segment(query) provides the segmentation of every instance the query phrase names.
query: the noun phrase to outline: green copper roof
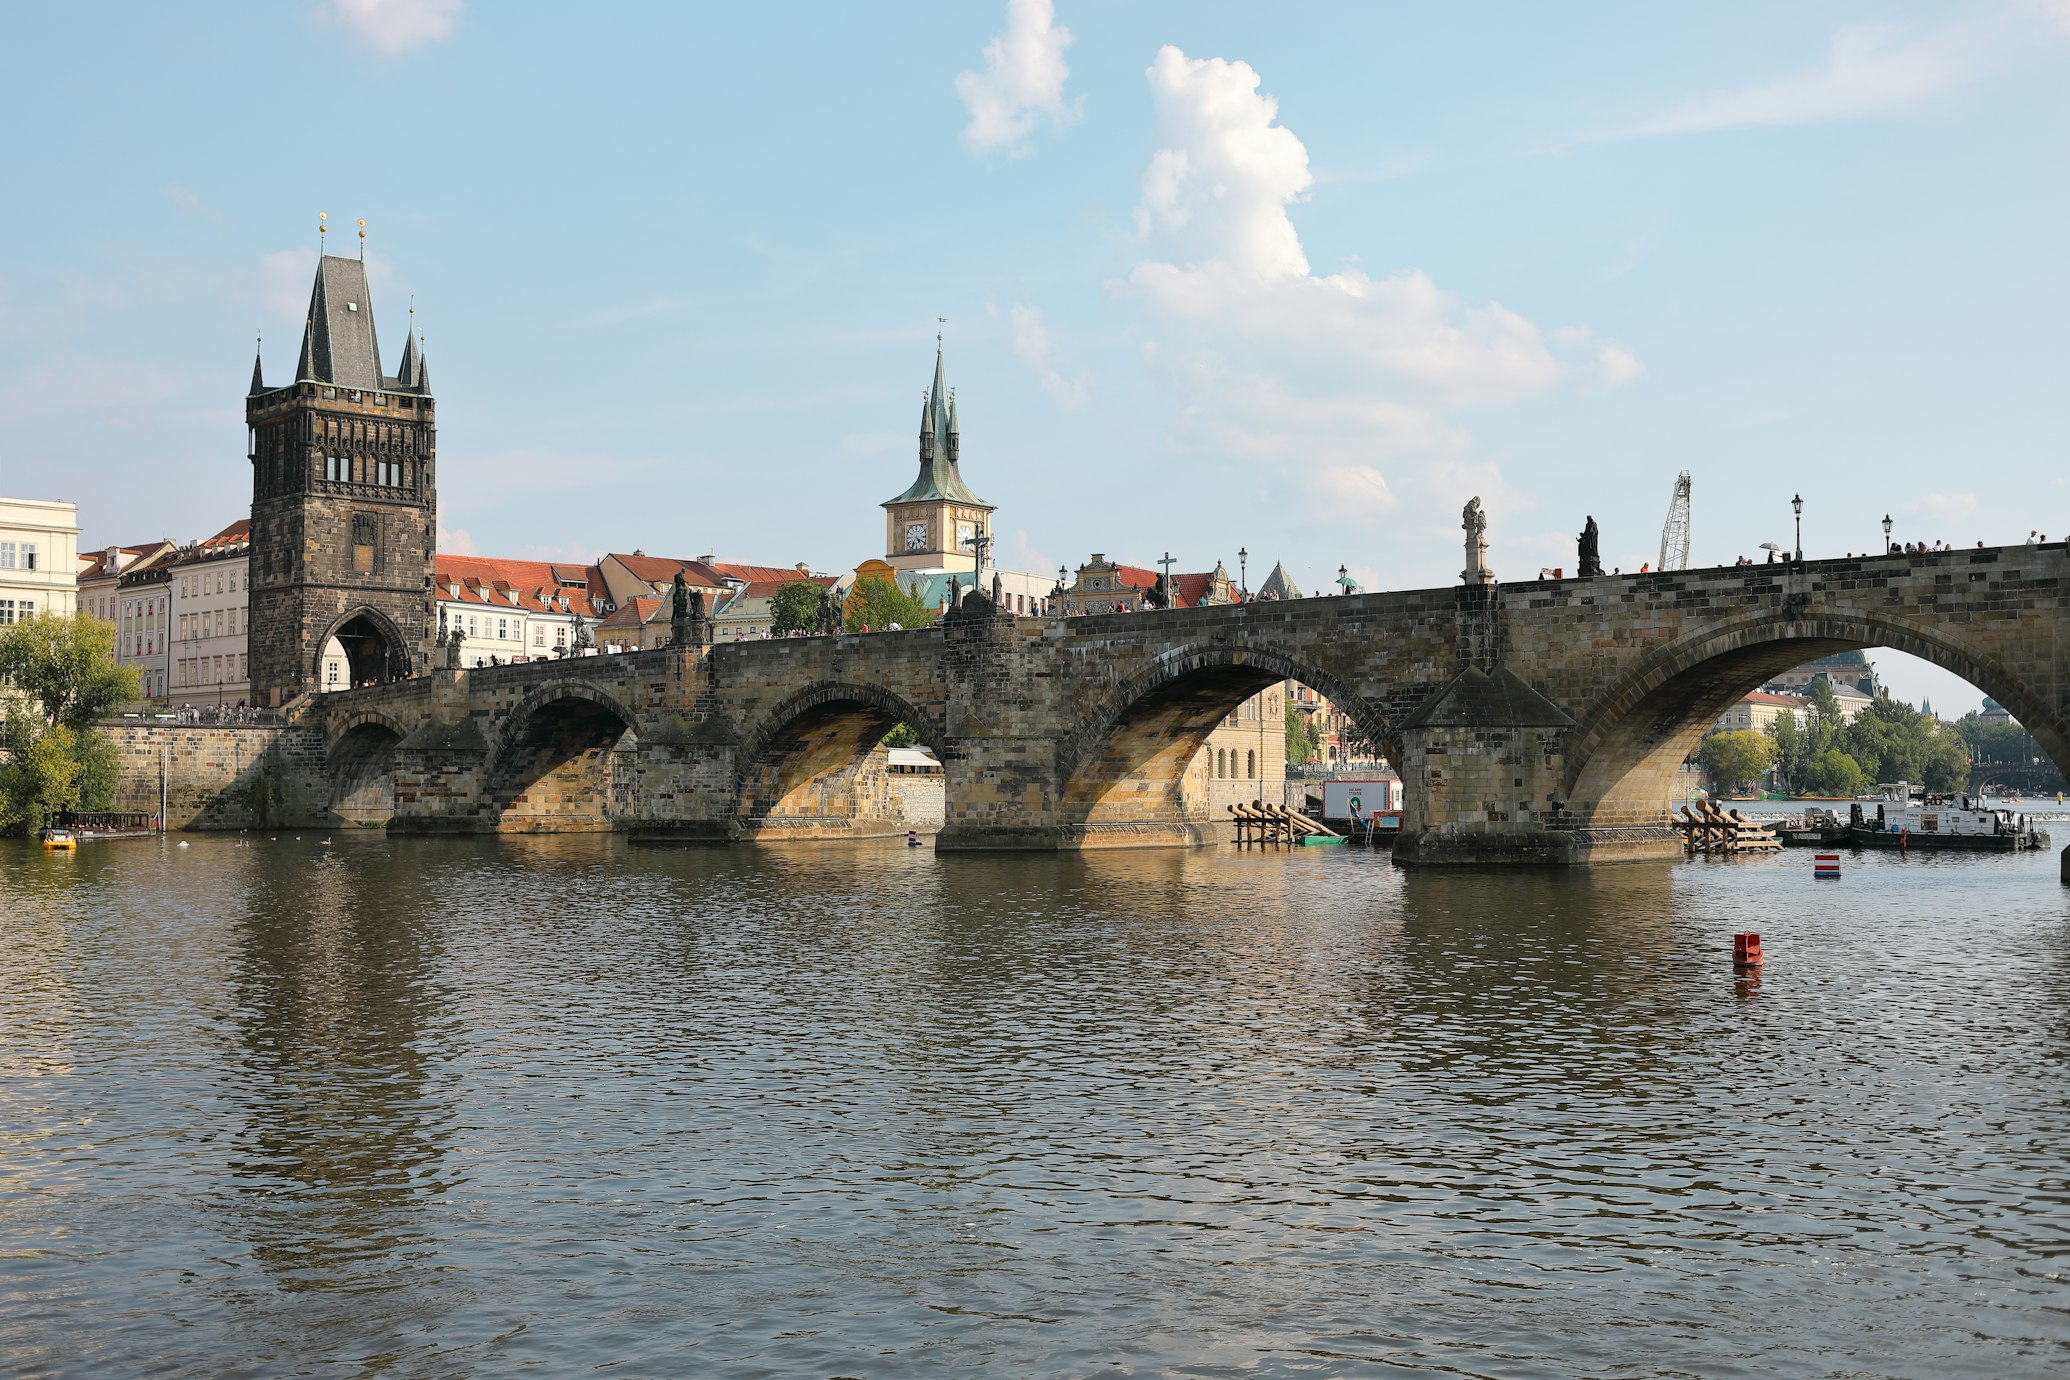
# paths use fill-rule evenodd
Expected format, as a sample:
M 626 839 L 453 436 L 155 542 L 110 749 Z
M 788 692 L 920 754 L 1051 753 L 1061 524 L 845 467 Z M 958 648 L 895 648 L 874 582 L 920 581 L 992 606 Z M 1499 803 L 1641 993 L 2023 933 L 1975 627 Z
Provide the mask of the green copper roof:
M 956 424 L 954 401 L 946 389 L 943 356 L 938 346 L 934 380 L 925 401 L 921 420 L 919 472 L 910 487 L 882 505 L 887 507 L 919 501 L 944 500 L 991 508 L 962 481 L 958 465 L 959 438 Z

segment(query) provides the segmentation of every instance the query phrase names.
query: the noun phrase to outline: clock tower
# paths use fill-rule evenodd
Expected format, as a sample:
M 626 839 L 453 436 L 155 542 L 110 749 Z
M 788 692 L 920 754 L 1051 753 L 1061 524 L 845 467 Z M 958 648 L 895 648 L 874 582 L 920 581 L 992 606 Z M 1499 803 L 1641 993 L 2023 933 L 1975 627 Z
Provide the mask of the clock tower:
M 960 474 L 960 440 L 955 400 L 945 387 L 943 359 L 938 342 L 935 374 L 923 406 L 919 440 L 919 472 L 908 489 L 882 505 L 887 512 L 887 561 L 898 571 L 920 570 L 971 573 L 977 569 L 977 538 L 990 539 L 993 508 L 968 489 Z

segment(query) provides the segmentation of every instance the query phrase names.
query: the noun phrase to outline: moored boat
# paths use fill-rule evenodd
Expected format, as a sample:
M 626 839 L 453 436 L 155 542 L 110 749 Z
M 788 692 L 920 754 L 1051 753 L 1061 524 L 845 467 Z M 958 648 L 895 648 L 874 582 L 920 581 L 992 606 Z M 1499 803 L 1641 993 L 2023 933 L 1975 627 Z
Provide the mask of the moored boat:
M 1963 793 L 1915 793 L 1902 781 L 1887 792 L 1887 798 L 1872 803 L 1858 802 L 1851 806 L 1847 841 L 1857 847 L 1878 848 L 2014 852 L 2051 847 L 2051 838 L 2024 814 L 2007 808 L 1989 806 Z

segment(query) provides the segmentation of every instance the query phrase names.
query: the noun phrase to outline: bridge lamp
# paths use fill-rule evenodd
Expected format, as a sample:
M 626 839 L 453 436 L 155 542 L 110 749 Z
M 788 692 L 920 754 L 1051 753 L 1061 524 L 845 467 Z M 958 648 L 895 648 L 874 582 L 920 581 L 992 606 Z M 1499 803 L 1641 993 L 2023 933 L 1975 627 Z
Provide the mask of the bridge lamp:
M 1247 579 L 1247 549 L 1240 547 L 1238 552 L 1240 569 L 1239 582 L 1239 591 L 1242 601 L 1248 602 Z
M 1803 501 L 1800 494 L 1793 496 L 1792 503 L 1796 524 L 1795 561 L 1801 563 L 1803 559 L 1801 540 L 1801 515 L 1803 507 Z
M 1892 518 L 1887 513 L 1882 520 L 1882 527 L 1886 540 L 1886 555 L 1893 549 L 1891 539 L 1893 524 Z

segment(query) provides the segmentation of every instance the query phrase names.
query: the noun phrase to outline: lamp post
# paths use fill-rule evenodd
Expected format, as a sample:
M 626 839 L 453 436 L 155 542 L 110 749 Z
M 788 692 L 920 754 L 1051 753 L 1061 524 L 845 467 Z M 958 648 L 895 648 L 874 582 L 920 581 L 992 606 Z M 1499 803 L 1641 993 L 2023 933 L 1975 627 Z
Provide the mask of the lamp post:
M 1054 612 L 1061 616 L 1067 611 L 1064 601 L 1064 594 L 1067 588 L 1067 568 L 1060 563 L 1058 574 L 1058 579 L 1055 593 L 1056 605 Z
M 1239 578 L 1239 595 L 1242 602 L 1248 602 L 1247 577 L 1247 549 L 1240 547 L 1238 552 L 1240 573 Z
M 1796 563 L 1802 564 L 1803 558 L 1801 539 L 1801 516 L 1803 505 L 1803 501 L 1800 494 L 1793 496 L 1792 505 L 1795 516 L 1795 525 L 1796 535 L 1794 559 Z
M 1891 539 L 1893 524 L 1892 519 L 1887 513 L 1882 520 L 1881 526 L 1886 540 L 1886 555 L 1894 549 Z

